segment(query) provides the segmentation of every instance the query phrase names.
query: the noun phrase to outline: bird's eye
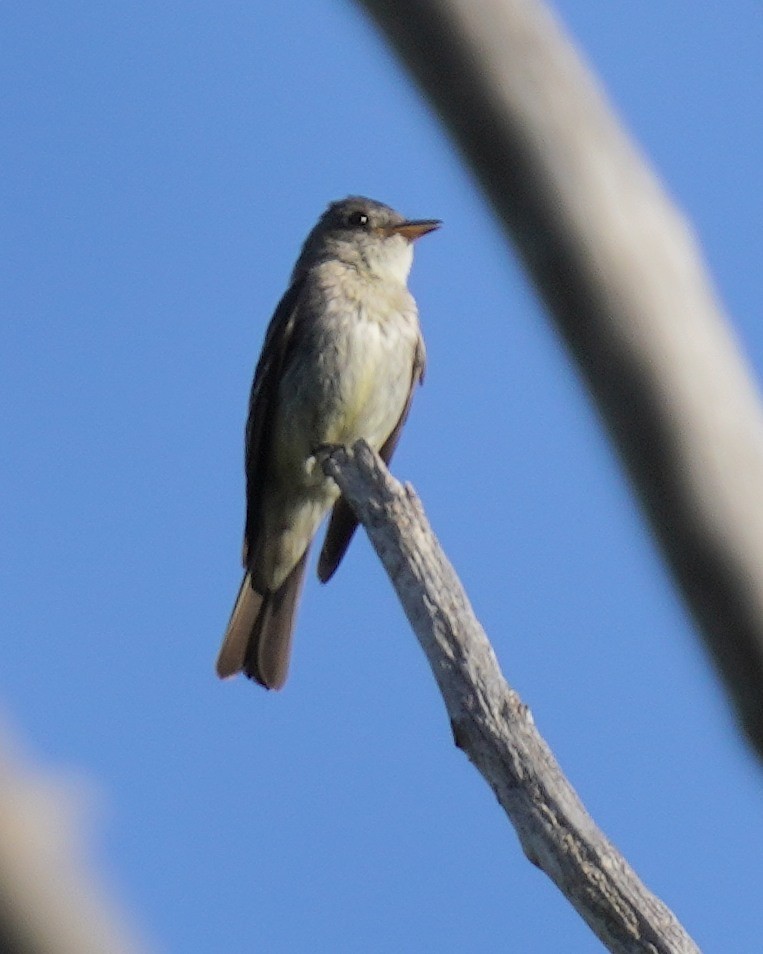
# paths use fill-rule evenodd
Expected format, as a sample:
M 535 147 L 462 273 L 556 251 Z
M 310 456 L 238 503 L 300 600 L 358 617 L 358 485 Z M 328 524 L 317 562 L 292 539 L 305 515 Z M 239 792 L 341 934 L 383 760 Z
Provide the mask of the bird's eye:
M 358 210 L 350 213 L 347 220 L 348 224 L 355 227 L 364 226 L 368 223 L 368 215 Z

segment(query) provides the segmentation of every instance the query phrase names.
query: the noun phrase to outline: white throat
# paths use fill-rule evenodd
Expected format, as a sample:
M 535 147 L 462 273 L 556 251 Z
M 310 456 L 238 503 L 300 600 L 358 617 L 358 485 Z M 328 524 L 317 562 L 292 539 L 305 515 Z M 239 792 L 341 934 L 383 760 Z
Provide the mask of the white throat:
M 364 250 L 364 258 L 371 272 L 377 277 L 383 280 L 392 280 L 405 286 L 412 266 L 413 258 L 413 247 L 411 243 L 401 236 L 393 236 L 382 241 L 373 243 Z

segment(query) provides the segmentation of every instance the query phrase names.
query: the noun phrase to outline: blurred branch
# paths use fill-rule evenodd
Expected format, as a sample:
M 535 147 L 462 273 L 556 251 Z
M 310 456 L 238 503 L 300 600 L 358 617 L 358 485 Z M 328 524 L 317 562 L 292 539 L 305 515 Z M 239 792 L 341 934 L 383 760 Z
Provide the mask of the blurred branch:
M 136 954 L 140 949 L 129 940 L 116 914 L 108 904 L 84 861 L 80 834 L 75 823 L 79 808 L 72 792 L 22 768 L 3 735 L 0 739 L 0 950 L 5 954 Z
M 755 385 L 724 319 L 690 231 L 619 124 L 600 89 L 545 5 L 537 0 L 362 0 L 443 120 L 504 223 L 588 383 L 675 576 L 726 684 L 748 736 L 763 755 L 763 415 Z
M 534 725 L 531 714 L 504 679 L 491 646 L 472 609 L 467 596 L 434 535 L 415 492 L 392 478 L 380 458 L 362 441 L 351 450 L 335 449 L 323 467 L 336 482 L 365 528 L 393 584 L 409 620 L 426 655 L 446 705 L 457 747 L 462 748 L 493 790 L 517 832 L 526 856 L 551 878 L 610 951 L 631 954 L 648 951 L 652 954 L 687 954 L 698 950 L 669 909 L 645 888 L 628 864 L 592 821 Z

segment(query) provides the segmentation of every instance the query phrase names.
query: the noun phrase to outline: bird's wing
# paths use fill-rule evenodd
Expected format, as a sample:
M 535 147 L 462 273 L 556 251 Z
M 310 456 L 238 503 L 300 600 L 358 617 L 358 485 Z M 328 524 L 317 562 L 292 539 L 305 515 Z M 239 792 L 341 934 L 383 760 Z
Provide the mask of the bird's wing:
M 256 551 L 256 543 L 261 520 L 262 492 L 267 476 L 278 388 L 284 369 L 300 335 L 300 310 L 298 306 L 304 283 L 303 278 L 293 281 L 280 301 L 268 326 L 261 354 L 257 364 L 251 391 L 245 436 L 246 514 L 243 554 L 243 567 L 248 568 L 250 555 Z
M 320 581 L 325 583 L 333 576 L 349 545 L 357 525 L 357 519 L 344 498 L 340 496 L 333 508 L 324 543 L 319 557 L 317 570 Z M 423 339 L 419 337 L 415 354 L 410 388 L 407 399 L 399 420 L 379 451 L 381 457 L 388 465 L 398 443 L 403 427 L 409 413 L 416 385 L 423 382 L 426 363 L 426 358 Z

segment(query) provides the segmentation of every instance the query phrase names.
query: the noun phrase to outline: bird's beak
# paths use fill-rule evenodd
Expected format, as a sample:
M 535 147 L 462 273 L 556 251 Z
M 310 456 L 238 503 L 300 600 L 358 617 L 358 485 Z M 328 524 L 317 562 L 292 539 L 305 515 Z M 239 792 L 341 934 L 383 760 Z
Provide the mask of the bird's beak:
M 387 235 L 399 234 L 411 242 L 420 237 L 436 229 L 442 224 L 440 220 L 408 220 L 396 225 L 386 226 L 381 229 Z

